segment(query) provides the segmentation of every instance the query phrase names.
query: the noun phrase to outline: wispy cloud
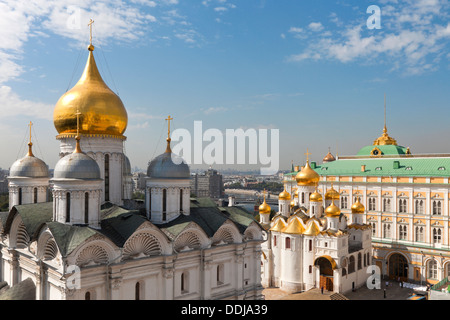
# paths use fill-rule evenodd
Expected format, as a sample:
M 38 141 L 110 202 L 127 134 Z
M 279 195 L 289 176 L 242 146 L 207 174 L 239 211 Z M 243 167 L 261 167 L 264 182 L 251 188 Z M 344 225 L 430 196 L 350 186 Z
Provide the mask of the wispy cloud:
M 445 53 L 442 51 L 450 39 L 449 2 L 436 0 L 423 0 L 417 1 L 409 0 L 401 2 L 394 0 L 384 0 L 381 9 L 381 29 L 368 30 L 366 21 L 348 21 L 344 23 L 336 13 L 330 15 L 331 21 L 335 23 L 338 28 L 333 31 L 319 32 L 327 29 L 321 22 L 312 22 L 306 28 L 317 33 L 313 36 L 302 31 L 302 37 L 308 37 L 308 43 L 302 52 L 289 56 L 288 61 L 321 60 L 334 60 L 343 63 L 357 62 L 368 63 L 391 63 L 390 71 L 398 70 L 405 74 L 418 74 L 435 70 Z M 305 31 L 300 27 L 288 30 L 298 36 L 301 32 L 293 32 L 298 30 Z

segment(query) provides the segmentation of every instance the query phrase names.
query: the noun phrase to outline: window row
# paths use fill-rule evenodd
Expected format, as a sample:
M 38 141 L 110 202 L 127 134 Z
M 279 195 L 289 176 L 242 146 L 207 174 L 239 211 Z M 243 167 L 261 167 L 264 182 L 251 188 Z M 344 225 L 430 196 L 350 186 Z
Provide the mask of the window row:
M 423 226 L 414 226 L 414 240 L 412 241 L 419 242 L 425 242 L 425 230 Z M 442 236 L 443 232 L 441 228 L 436 227 L 431 229 L 432 236 L 431 240 L 433 244 L 442 244 Z M 408 229 L 409 229 L 407 225 L 398 225 L 398 240 L 408 240 Z M 383 223 L 382 226 L 382 238 L 391 239 L 392 237 L 391 223 Z M 372 236 L 376 238 L 377 224 L 378 223 L 372 222 L 368 224 L 370 224 L 372 228 Z

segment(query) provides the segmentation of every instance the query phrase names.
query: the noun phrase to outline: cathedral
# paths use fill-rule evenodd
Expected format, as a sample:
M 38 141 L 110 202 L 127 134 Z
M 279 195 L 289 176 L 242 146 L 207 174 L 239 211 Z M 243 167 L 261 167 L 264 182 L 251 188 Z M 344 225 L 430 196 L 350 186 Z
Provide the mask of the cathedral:
M 261 225 L 265 228 L 267 240 L 263 245 L 262 268 L 262 281 L 264 287 L 278 287 L 284 291 L 292 293 L 305 291 L 315 288 L 340 293 L 345 293 L 365 285 L 369 276 L 367 272 L 372 259 L 371 228 L 365 221 L 364 215 L 365 207 L 358 199 L 351 207 L 351 212 L 348 216 L 342 213 L 340 208 L 339 193 L 332 187 L 323 195 L 318 191 L 319 174 L 311 168 L 308 159 L 306 164 L 301 170 L 297 170 L 295 177 L 296 187 L 292 187 L 289 180 L 285 182 L 284 191 L 279 194 L 279 211 L 271 218 L 271 209 L 265 200 L 259 208 L 259 218 Z
M 10 205 L 9 212 L 0 212 L 0 280 L 13 286 L 31 279 L 34 284 L 36 300 L 107 300 L 262 299 L 260 255 L 264 231 L 248 212 L 238 207 L 221 207 L 208 198 L 192 198 L 190 190 L 190 168 L 170 148 L 170 116 L 166 151 L 150 161 L 148 165 L 145 195 L 145 209 L 139 210 L 132 206 L 132 181 L 130 161 L 124 152 L 125 133 L 127 126 L 127 112 L 122 101 L 104 82 L 98 70 L 94 57 L 94 47 L 91 39 L 86 66 L 79 81 L 57 101 L 54 111 L 54 124 L 58 134 L 56 138 L 60 143 L 59 158 L 52 177 L 46 163 L 34 156 L 30 125 L 30 137 L 28 153 L 11 165 L 8 179 Z

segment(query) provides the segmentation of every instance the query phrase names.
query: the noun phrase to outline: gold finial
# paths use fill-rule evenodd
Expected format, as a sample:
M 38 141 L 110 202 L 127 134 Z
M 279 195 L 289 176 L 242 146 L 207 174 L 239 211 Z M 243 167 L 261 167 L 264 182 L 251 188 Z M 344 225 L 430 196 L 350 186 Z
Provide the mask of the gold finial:
M 386 93 L 384 96 L 384 127 L 383 132 L 386 133 L 387 133 L 387 125 L 386 110 Z
M 309 156 L 312 154 L 308 152 L 310 151 L 307 149 L 307 152 L 305 154 L 307 158 L 306 162 L 308 163 L 309 161 Z
M 77 134 L 75 140 L 76 138 L 76 147 L 74 153 L 82 153 L 80 145 L 79 125 L 79 117 L 81 114 L 77 108 L 77 114 L 76 112 L 77 120 Z
M 90 51 L 94 51 L 94 46 L 92 44 L 92 26 L 94 22 L 94 20 L 90 19 L 89 23 L 88 24 L 88 25 L 90 29 L 90 45 L 88 46 L 88 50 Z
M 171 149 L 170 144 L 171 140 L 170 135 L 170 121 L 174 120 L 174 118 L 173 118 L 169 115 L 167 119 L 164 120 L 168 121 L 168 133 L 167 144 L 166 153 L 170 153 L 172 152 Z
M 33 145 L 31 141 L 31 137 L 32 135 L 31 130 L 32 130 L 31 128 L 33 124 L 30 120 L 29 126 L 28 124 L 29 128 L 29 141 L 28 145 L 29 147 L 28 154 L 26 155 L 34 157 L 32 156 L 34 156 L 32 152 L 32 145 Z

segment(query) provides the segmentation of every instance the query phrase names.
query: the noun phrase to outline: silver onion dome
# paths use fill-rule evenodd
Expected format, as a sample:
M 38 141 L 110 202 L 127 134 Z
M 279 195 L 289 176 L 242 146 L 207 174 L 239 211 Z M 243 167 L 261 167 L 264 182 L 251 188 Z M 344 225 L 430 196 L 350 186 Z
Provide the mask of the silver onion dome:
M 147 176 L 151 178 L 164 179 L 190 179 L 190 171 L 189 167 L 182 158 L 178 156 L 171 152 L 167 152 L 160 155 L 155 158 L 149 163 L 147 172 Z
M 40 159 L 33 156 L 28 155 L 14 162 L 10 169 L 9 176 L 12 177 L 19 177 L 40 178 L 45 178 L 49 177 L 49 172 L 48 167 L 45 162 Z
M 54 172 L 54 179 L 75 179 L 92 180 L 96 180 L 101 179 L 100 169 L 96 161 L 87 155 L 83 153 L 72 153 L 59 160 L 55 167 Z

